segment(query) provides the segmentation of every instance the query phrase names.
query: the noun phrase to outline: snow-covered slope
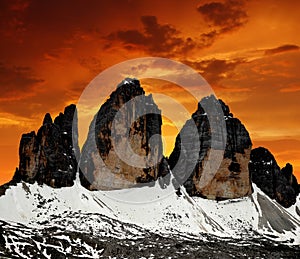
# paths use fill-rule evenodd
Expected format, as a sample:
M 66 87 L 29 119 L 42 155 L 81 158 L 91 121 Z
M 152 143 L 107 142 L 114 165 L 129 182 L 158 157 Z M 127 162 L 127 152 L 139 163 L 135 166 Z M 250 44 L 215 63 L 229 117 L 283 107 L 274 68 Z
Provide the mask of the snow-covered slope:
M 255 184 L 253 184 L 254 192 L 250 197 L 243 198 L 218 202 L 210 200 L 195 198 L 197 204 L 211 217 L 226 230 L 226 233 L 231 233 L 235 236 L 248 236 L 254 233 L 258 233 L 268 238 L 279 241 L 285 241 L 296 244 L 300 244 L 300 227 L 299 216 L 293 215 L 287 210 L 264 194 Z
M 36 184 L 28 184 L 23 182 L 8 189 L 5 196 L 0 197 L 0 218 L 6 221 L 11 221 L 38 227 L 45 224 L 53 224 L 58 215 L 60 220 L 59 225 L 70 219 L 65 214 L 76 212 L 82 215 L 94 213 L 100 214 L 113 219 L 135 224 L 151 231 L 165 233 L 177 233 L 197 235 L 200 233 L 213 232 L 220 235 L 224 234 L 221 227 L 203 211 L 191 198 L 186 195 L 178 196 L 175 191 L 171 192 L 169 188 L 173 188 L 171 185 L 165 189 L 161 189 L 158 183 L 153 187 L 148 187 L 125 190 L 105 192 L 97 191 L 91 192 L 82 187 L 78 182 L 72 187 L 58 189 L 54 189 L 46 185 L 40 186 Z M 75 227 L 85 229 L 95 225 L 92 216 L 91 219 L 82 223 Z
M 77 182 L 73 187 L 54 189 L 46 185 L 28 184 L 23 182 L 8 189 L 5 195 L 0 198 L 0 219 L 9 222 L 15 222 L 36 228 L 55 227 L 64 226 L 73 231 L 95 231 L 104 235 L 121 238 L 133 238 L 144 234 L 142 230 L 165 235 L 176 234 L 195 238 L 200 237 L 205 233 L 216 235 L 220 237 L 232 237 L 241 238 L 257 236 L 261 235 L 279 241 L 295 244 L 300 244 L 300 226 L 299 219 L 292 209 L 286 210 L 274 201 L 270 199 L 254 185 L 254 193 L 249 197 L 218 202 L 195 197 L 191 198 L 182 188 L 180 193 L 176 193 L 171 184 L 163 190 L 158 183 L 152 187 L 135 188 L 127 190 L 113 191 L 88 191 Z M 124 230 L 121 224 L 116 222 L 121 222 L 135 225 Z M 117 223 L 107 224 L 108 221 Z
M 294 217 L 299 219 L 300 217 L 300 196 L 299 194 L 296 200 L 296 203 L 290 207 L 286 209 L 289 213 L 293 215 Z

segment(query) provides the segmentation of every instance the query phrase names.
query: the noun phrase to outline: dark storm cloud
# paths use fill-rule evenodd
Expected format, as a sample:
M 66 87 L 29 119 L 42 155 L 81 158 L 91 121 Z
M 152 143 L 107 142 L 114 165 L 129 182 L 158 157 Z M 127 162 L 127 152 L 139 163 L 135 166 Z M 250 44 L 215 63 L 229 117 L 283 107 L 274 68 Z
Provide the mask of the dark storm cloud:
M 5 100 L 18 99 L 22 99 L 28 95 L 32 95 L 35 88 L 38 84 L 43 82 L 43 80 L 38 78 L 34 76 L 32 71 L 30 67 L 16 66 L 10 66 L 0 62 L 0 99 Z
M 265 51 L 265 55 L 271 55 L 280 53 L 290 51 L 296 51 L 300 49 L 300 47 L 296 45 L 289 44 L 285 44 L 287 45 L 283 45 L 275 48 L 270 49 L 266 49 Z
M 219 59 L 213 59 L 209 60 L 206 60 L 194 62 L 188 61 L 183 62 L 196 70 L 211 84 L 215 84 L 219 82 L 221 80 L 226 78 L 231 77 L 234 75 L 234 70 L 238 65 L 246 62 L 246 61 L 238 59 L 239 60 L 230 60 L 230 61 Z
M 183 53 L 195 47 L 195 43 L 193 39 L 189 38 L 182 38 L 179 31 L 171 25 L 167 24 L 159 24 L 156 16 L 141 16 L 141 22 L 143 26 L 143 31 L 135 30 L 120 30 L 116 32 L 110 34 L 107 38 L 109 40 L 119 40 L 126 45 L 137 45 L 147 51 L 151 53 L 161 53 L 159 54 L 167 53 L 170 55 L 180 52 Z
M 208 3 L 198 6 L 197 10 L 204 18 L 212 28 L 210 31 L 201 34 L 201 41 L 204 46 L 209 46 L 213 44 L 216 39 L 219 35 L 233 31 L 243 26 L 247 22 L 248 18 L 245 8 L 245 1 L 231 0 L 223 2 L 214 2 Z
M 220 27 L 221 32 L 226 32 L 234 30 L 244 25 L 247 21 L 247 14 L 245 10 L 245 1 L 230 0 L 223 3 L 221 2 L 213 2 L 202 5 L 197 8 L 197 9 L 204 17 L 209 23 L 212 23 L 212 25 Z
M 202 33 L 200 38 L 201 42 L 202 45 L 205 46 L 211 46 L 214 42 L 216 38 L 219 34 L 216 30 L 212 30 L 214 31 L 211 31 L 207 33 Z

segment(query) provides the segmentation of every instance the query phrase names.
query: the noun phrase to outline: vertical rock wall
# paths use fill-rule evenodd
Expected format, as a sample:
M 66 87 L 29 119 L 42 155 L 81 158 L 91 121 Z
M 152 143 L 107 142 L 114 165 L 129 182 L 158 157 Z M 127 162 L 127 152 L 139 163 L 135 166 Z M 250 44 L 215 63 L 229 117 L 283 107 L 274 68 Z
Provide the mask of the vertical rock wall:
M 53 122 L 50 114 L 46 114 L 42 125 L 36 135 L 34 131 L 23 135 L 20 142 L 19 153 L 19 158 L 20 158 L 18 174 L 22 180 L 30 183 L 37 182 L 41 184 L 44 183 L 53 187 L 61 187 L 73 185 L 77 169 L 77 162 L 75 156 L 75 152 L 79 152 L 78 146 L 73 147 L 72 138 L 72 124 L 76 109 L 75 105 L 66 106 L 64 113 L 60 113 Z M 76 123 L 76 116 L 75 118 L 75 125 Z M 76 132 L 76 127 L 74 129 Z
M 251 153 L 251 160 L 249 164 L 249 170 L 251 174 L 252 180 L 259 188 L 271 198 L 274 199 L 284 207 L 289 207 L 294 204 L 295 204 L 297 195 L 299 194 L 299 188 L 296 177 L 293 174 L 293 170 L 292 166 L 288 163 L 284 168 L 280 169 L 274 157 L 270 152 L 270 151 L 262 147 L 258 147 L 260 148 L 253 149 Z
M 248 165 L 252 144 L 248 132 L 242 123 L 230 113 L 229 107 L 220 100 L 216 100 L 214 95 L 201 100 L 212 107 L 218 102 L 222 106 L 223 114 L 216 114 L 216 120 L 220 120 L 224 118 L 226 124 L 227 136 L 225 152 L 221 164 L 213 178 L 204 186 L 200 187 L 200 182 L 203 175 L 204 166 L 208 158 L 209 152 L 213 152 L 217 153 L 219 151 L 211 149 L 211 139 L 212 133 L 207 115 L 200 103 L 197 110 L 192 116 L 192 121 L 188 121 L 184 127 L 188 127 L 189 124 L 194 121 L 198 129 L 200 145 L 196 151 L 193 143 L 187 144 L 184 148 L 187 152 L 184 159 L 191 157 L 193 153 L 198 152 L 197 163 L 191 175 L 187 180 L 184 185 L 190 195 L 199 196 L 211 199 L 228 199 L 246 196 L 252 193 L 250 178 L 248 169 Z M 169 159 L 171 170 L 176 165 L 182 148 L 180 134 L 176 140 L 175 147 Z M 217 139 L 223 138 L 219 135 Z M 181 170 L 186 170 L 187 167 Z
M 155 135 L 161 135 L 161 123 L 162 125 L 161 113 L 154 101 L 151 95 L 147 96 L 137 80 L 127 78 L 120 83 L 116 90 L 111 94 L 109 98 L 101 107 L 91 124 L 87 140 L 83 147 L 80 161 L 81 177 L 83 185 L 90 189 L 99 189 L 106 190 L 130 187 L 134 186 L 138 183 L 146 183 L 155 181 L 160 176 L 167 173 L 167 166 L 162 167 L 164 159 L 162 155 L 162 142 L 160 136 L 151 144 L 150 139 Z M 126 146 L 126 140 L 133 152 L 127 157 L 128 161 L 124 161 L 116 152 L 117 146 L 125 157 L 130 153 Z M 135 166 L 138 162 L 134 154 L 148 158 L 144 160 L 145 166 L 143 167 Z M 126 109 L 122 106 L 126 103 Z M 145 114 L 141 116 L 137 116 L 137 114 Z M 130 129 L 126 134 L 126 129 Z M 115 131 L 116 135 L 112 136 Z

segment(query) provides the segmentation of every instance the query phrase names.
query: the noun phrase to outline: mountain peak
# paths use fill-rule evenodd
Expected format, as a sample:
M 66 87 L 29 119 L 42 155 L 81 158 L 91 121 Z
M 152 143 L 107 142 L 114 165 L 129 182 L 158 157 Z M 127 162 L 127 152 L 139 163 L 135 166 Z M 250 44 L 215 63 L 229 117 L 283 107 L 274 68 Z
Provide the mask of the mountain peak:
M 230 199 L 242 197 L 250 195 L 252 192 L 250 176 L 248 166 L 252 144 L 248 131 L 242 123 L 230 113 L 229 107 L 221 100 L 218 100 L 213 94 L 204 98 L 199 102 L 197 111 L 193 113 L 192 118 L 198 130 L 200 147 L 194 147 L 194 141 L 188 142 L 183 146 L 180 135 L 177 136 L 175 146 L 169 160 L 171 169 L 174 171 L 175 166 L 178 162 L 182 149 L 186 151 L 183 160 L 190 161 L 196 152 L 198 152 L 197 162 L 195 167 L 190 176 L 184 184 L 187 190 L 190 195 L 204 197 L 210 199 Z M 206 166 L 210 163 L 209 156 L 210 152 L 219 152 L 212 147 L 212 131 L 210 127 L 209 119 L 207 113 L 219 120 L 224 118 L 227 132 L 227 139 L 222 162 L 215 174 L 207 185 L 200 187 L 200 182 L 205 179 L 204 172 L 205 168 L 212 167 L 212 165 Z M 184 135 L 188 133 L 188 129 L 191 121 L 187 121 L 180 133 Z M 188 164 L 180 171 L 187 171 Z M 221 140 L 224 138 L 217 132 L 215 132 Z M 222 111 L 218 109 L 221 105 Z M 187 133 L 183 133 L 187 130 Z M 205 173 L 211 173 L 210 171 Z
M 201 100 L 198 104 L 198 106 L 197 111 L 194 113 L 196 117 L 197 115 L 195 114 L 201 115 L 206 114 L 208 110 L 214 113 L 219 111 L 215 108 L 219 105 L 221 106 L 224 116 L 229 116 L 233 117 L 232 113 L 230 111 L 229 106 L 224 103 L 221 99 L 217 99 L 214 95 L 210 95 L 201 99 Z
M 74 114 L 76 110 L 76 106 L 75 104 L 71 104 L 67 106 L 66 106 L 64 110 L 64 115 L 69 117 L 74 115 Z
M 53 120 L 52 122 L 52 118 L 50 114 L 51 113 L 46 113 L 43 121 L 43 125 L 48 124 L 52 124 Z
M 121 81 L 122 82 L 118 84 L 117 88 L 118 88 L 124 85 L 135 85 L 133 86 L 139 85 L 140 87 L 140 83 L 138 79 L 134 78 L 125 78 L 125 79 Z
M 299 188 L 298 183 L 296 178 L 293 174 L 293 169 L 292 165 L 288 163 L 284 168 L 280 169 L 274 157 L 268 149 L 261 147 L 259 147 L 252 150 L 249 165 L 249 170 L 251 174 L 253 182 L 265 193 L 271 198 L 276 200 L 280 204 L 285 207 L 289 207 L 294 204 L 295 204 L 297 195 L 299 194 Z
M 184 148 L 181 143 L 180 134 L 176 139 L 175 147 L 167 163 L 162 153 L 162 142 L 159 138 L 153 147 L 150 141 L 151 135 L 161 135 L 162 120 L 160 111 L 151 94 L 147 96 L 139 81 L 134 78 L 125 78 L 111 94 L 107 101 L 102 105 L 94 119 L 95 127 L 91 128 L 80 158 L 84 171 L 90 171 L 90 175 L 84 175 L 84 172 L 80 172 L 81 182 L 83 186 L 89 189 L 95 189 L 105 186 L 106 182 L 116 180 L 121 188 L 139 183 L 153 182 L 161 176 L 166 176 L 169 172 L 168 166 L 174 169 L 182 148 L 186 149 L 184 156 L 186 167 L 192 161 L 189 152 L 196 151 L 199 156 L 191 175 L 184 184 L 190 195 L 205 197 L 211 199 L 229 199 L 251 195 L 251 178 L 267 195 L 286 207 L 295 203 L 295 198 L 299 191 L 297 180 L 293 174 L 292 165 L 287 164 L 284 168 L 280 169 L 271 153 L 266 148 L 258 148 L 251 151 L 252 143 L 248 132 L 244 125 L 236 118 L 234 118 L 228 106 L 221 100 L 212 95 L 205 97 L 200 101 L 196 110 L 183 128 L 188 127 L 193 121 L 198 129 L 200 145 L 196 147 L 194 142 Z M 73 185 L 78 166 L 75 154 L 80 155 L 78 146 L 74 147 L 72 135 L 77 132 L 72 130 L 76 123 L 76 105 L 70 104 L 53 121 L 49 112 L 45 116 L 42 125 L 36 135 L 34 131 L 22 135 L 19 152 L 20 156 L 19 168 L 16 173 L 16 178 L 31 183 L 35 182 L 44 183 L 53 187 L 61 187 Z M 203 169 L 211 149 L 211 131 L 206 111 L 220 113 L 220 105 L 223 113 L 227 131 L 226 145 L 223 160 L 219 169 L 211 182 L 203 189 L 199 188 L 199 182 L 202 176 Z M 113 120 L 120 110 L 123 118 L 117 123 L 118 127 L 128 128 L 131 148 L 136 154 L 144 156 L 150 155 L 152 161 L 159 161 L 157 166 L 150 165 L 145 168 L 135 169 L 116 156 L 111 137 Z M 104 167 L 94 160 L 92 152 L 96 152 L 113 172 L 102 173 Z M 135 119 L 136 111 L 140 109 L 147 109 L 147 114 Z M 96 138 L 96 143 L 94 151 L 89 150 L 90 145 Z M 122 110 L 123 105 L 128 103 L 128 109 Z M 269 177 L 269 165 L 273 166 Z M 121 182 L 120 175 L 124 178 Z M 181 168 L 183 172 L 187 168 Z M 118 136 L 121 141 L 122 136 Z M 134 99 L 134 102 L 128 102 Z
M 154 135 L 161 135 L 161 126 L 162 122 L 161 113 L 154 101 L 152 95 L 146 96 L 144 91 L 137 79 L 127 78 L 120 83 L 115 91 L 111 93 L 110 97 L 100 108 L 95 118 L 95 128 L 91 127 L 86 141 L 82 150 L 82 157 L 80 167 L 82 171 L 81 177 L 83 185 L 90 189 L 114 189 L 130 187 L 142 183 L 148 183 L 156 180 L 161 174 L 163 165 L 162 148 L 162 142 L 160 138 L 154 143 L 150 143 L 150 138 Z M 127 150 L 130 156 L 126 162 L 118 156 L 116 152 L 117 147 Z M 128 137 L 119 133 L 112 140 L 112 133 L 115 128 L 122 129 L 128 132 Z M 145 157 L 145 165 L 132 166 L 129 161 L 141 161 L 139 157 Z M 101 161 L 95 162 L 95 154 L 99 154 L 105 165 L 101 165 Z M 133 153 L 129 152 L 129 148 L 125 144 L 128 140 Z M 95 137 L 97 146 L 93 146 Z M 113 123 L 117 120 L 117 121 L 113 129 Z M 149 161 L 154 161 L 158 162 L 153 164 Z

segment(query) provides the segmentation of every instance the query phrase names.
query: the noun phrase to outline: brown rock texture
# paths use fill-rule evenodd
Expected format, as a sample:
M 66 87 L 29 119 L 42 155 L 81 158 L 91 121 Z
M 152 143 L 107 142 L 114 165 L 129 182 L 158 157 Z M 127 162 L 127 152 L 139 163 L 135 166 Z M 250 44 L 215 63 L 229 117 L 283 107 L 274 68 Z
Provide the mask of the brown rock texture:
M 164 158 L 162 152 L 161 129 L 162 122 L 161 113 L 151 95 L 146 96 L 138 80 L 127 78 L 121 82 L 106 102 L 102 105 L 91 124 L 89 132 L 81 154 L 77 143 L 78 139 L 76 105 L 70 105 L 52 121 L 51 115 L 47 113 L 37 134 L 33 131 L 22 135 L 19 148 L 19 165 L 12 180 L 6 184 L 0 186 L 0 197 L 12 185 L 16 184 L 22 180 L 29 183 L 47 184 L 53 187 L 63 187 L 73 185 L 78 166 L 77 161 L 75 157 L 79 158 L 81 184 L 91 190 L 107 190 L 141 186 L 141 184 L 153 185 L 156 180 L 163 186 L 171 183 L 177 188 L 182 183 L 190 195 L 219 200 L 237 198 L 247 196 L 252 193 L 251 180 L 267 195 L 285 207 L 288 207 L 295 203 L 300 190 L 297 180 L 293 173 L 292 165 L 287 164 L 284 168 L 280 169 L 271 153 L 266 148 L 258 148 L 251 151 L 252 144 L 248 133 L 244 125 L 230 113 L 229 107 L 222 101 L 216 99 L 213 95 L 202 99 L 197 110 L 186 123 L 176 139 L 175 147 L 169 159 Z M 215 107 L 217 103 L 222 109 L 213 111 L 215 122 L 209 121 L 207 114 L 203 107 Z M 227 134 L 226 138 L 216 130 L 223 119 Z M 142 156 L 143 166 L 134 166 L 140 162 L 138 156 Z M 125 162 L 117 152 L 118 148 L 125 157 Z M 170 177 L 169 165 L 176 180 Z M 203 179 L 207 178 L 207 172 L 210 176 L 203 186 Z M 222 144 L 225 140 L 225 152 L 222 152 Z M 196 132 L 191 131 L 192 125 L 196 125 Z M 212 141 L 213 133 L 217 133 L 216 139 Z M 220 166 L 214 162 L 221 158 Z M 210 126 L 211 123 L 217 124 L 216 128 Z M 200 142 L 194 142 L 196 136 Z M 131 148 L 133 152 L 126 152 Z M 74 139 L 72 142 L 72 132 Z
M 82 185 L 91 190 L 97 189 L 106 190 L 133 187 L 140 183 L 147 183 L 155 181 L 160 176 L 167 174 L 168 170 L 162 154 L 161 127 L 162 121 L 161 116 L 161 112 L 153 100 L 152 95 L 146 96 L 138 80 L 127 78 L 120 83 L 115 91 L 111 94 L 109 98 L 101 107 L 91 124 L 87 140 L 83 147 L 80 161 L 81 177 Z M 139 163 L 135 155 L 147 157 L 144 161 L 144 167 L 134 165 Z M 120 150 L 127 160 L 122 159 L 116 149 Z M 151 138 L 156 135 L 155 141 L 151 141 Z M 130 147 L 132 152 L 127 152 Z M 129 145 L 127 148 L 126 144 L 126 140 Z M 132 164 L 128 163 L 129 160 Z
M 75 105 L 66 106 L 64 113 L 60 113 L 53 123 L 51 116 L 47 113 L 44 119 L 43 124 L 36 135 L 34 131 L 22 135 L 19 148 L 19 169 L 15 172 L 21 180 L 31 183 L 37 182 L 40 184 L 44 183 L 53 187 L 63 187 L 73 185 L 77 169 L 77 162 L 74 154 L 79 151 L 78 146 L 73 147 L 72 138 L 72 128 L 74 114 L 76 117 L 76 109 Z M 75 123 L 76 127 L 74 127 L 75 139 L 77 132 L 77 122 L 75 116 Z
M 169 159 L 170 168 L 173 169 L 178 162 L 181 150 L 185 152 L 183 159 L 187 160 L 194 156 L 196 160 L 196 165 L 192 171 L 192 173 L 185 182 L 184 185 L 188 193 L 193 196 L 198 196 L 217 200 L 237 198 L 247 196 L 251 194 L 252 190 L 248 166 L 252 144 L 248 132 L 242 123 L 230 113 L 229 107 L 222 101 L 216 99 L 213 95 L 205 98 L 199 103 L 197 111 L 192 115 L 192 119 L 187 122 L 176 139 L 175 147 Z M 226 146 L 224 154 L 217 148 L 212 148 L 211 143 L 211 138 L 212 134 L 208 118 L 201 104 L 204 103 L 213 107 L 218 103 L 221 105 L 223 114 L 216 114 L 216 121 L 225 119 L 227 134 Z M 206 177 L 203 173 L 205 164 L 206 164 L 210 151 L 216 157 L 221 156 L 222 161 L 220 167 L 216 168 L 216 174 L 210 178 L 208 184 L 201 186 L 200 183 L 202 177 Z M 200 146 L 195 146 L 193 142 L 182 145 L 180 136 L 193 121 L 196 125 L 198 130 Z M 214 157 L 209 162 L 210 169 L 212 173 L 214 166 Z M 180 170 L 188 172 L 188 164 Z M 216 139 L 222 139 L 221 135 Z

